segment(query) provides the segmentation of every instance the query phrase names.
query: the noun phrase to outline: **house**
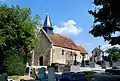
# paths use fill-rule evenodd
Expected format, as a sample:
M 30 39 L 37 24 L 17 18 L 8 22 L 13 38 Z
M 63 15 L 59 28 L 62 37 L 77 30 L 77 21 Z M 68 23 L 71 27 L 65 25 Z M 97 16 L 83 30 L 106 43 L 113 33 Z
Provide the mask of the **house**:
M 54 28 L 53 30 L 52 24 L 50 18 L 49 14 L 48 16 L 47 14 L 42 28 L 41 30 L 40 28 L 40 39 L 37 43 L 37 44 L 34 49 L 32 59 L 32 65 L 35 66 L 48 66 L 52 64 L 53 63 L 66 64 L 64 65 L 68 64 L 81 63 L 82 59 L 83 61 L 83 56 L 85 56 L 84 59 L 87 60 L 88 60 L 88 54 L 86 50 L 81 46 L 79 44 L 79 46 L 74 43 L 73 40 L 67 37 L 53 32 Z
M 99 47 L 97 47 L 92 51 L 92 55 L 91 59 L 92 61 L 97 63 L 98 62 L 104 61 L 103 60 L 104 52 L 100 49 L 100 45 Z

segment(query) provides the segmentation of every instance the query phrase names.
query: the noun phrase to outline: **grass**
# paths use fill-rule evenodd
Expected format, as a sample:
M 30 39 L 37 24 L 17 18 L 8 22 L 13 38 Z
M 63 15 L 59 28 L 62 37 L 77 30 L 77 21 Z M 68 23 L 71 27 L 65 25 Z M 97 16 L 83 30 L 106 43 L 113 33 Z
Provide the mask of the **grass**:
M 97 72 L 93 71 L 83 71 L 80 73 L 89 74 L 93 74 Z
M 84 76 L 89 80 L 87 81 L 91 81 L 92 77 L 93 78 L 95 77 L 91 75 L 97 72 L 91 71 L 82 71 L 84 72 L 80 72 L 86 75 Z
M 8 76 L 8 79 L 13 79 L 14 80 L 19 78 L 19 76 L 15 75 L 17 76 Z M 3 74 L 0 74 L 0 81 L 4 81 L 4 79 Z
M 19 78 L 19 76 L 17 75 L 13 75 L 15 76 L 8 76 L 8 79 L 12 79 L 15 80 Z

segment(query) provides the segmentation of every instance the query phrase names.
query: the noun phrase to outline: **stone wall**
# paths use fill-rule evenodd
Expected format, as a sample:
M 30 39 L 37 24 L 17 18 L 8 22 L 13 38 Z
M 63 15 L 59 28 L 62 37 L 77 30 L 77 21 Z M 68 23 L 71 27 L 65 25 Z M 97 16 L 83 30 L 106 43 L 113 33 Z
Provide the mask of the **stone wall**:
M 75 58 L 74 54 L 76 53 L 78 55 L 76 56 L 77 62 L 81 62 L 82 60 L 82 54 L 81 56 L 80 51 L 74 50 L 69 49 L 55 46 L 52 46 L 52 51 L 53 49 L 52 54 L 52 63 L 59 63 L 64 64 L 68 64 L 68 61 L 74 62 Z M 62 49 L 64 49 L 64 55 L 62 55 Z
M 35 52 L 34 61 L 34 65 L 36 66 L 40 66 L 40 62 L 39 59 L 42 55 L 43 57 L 43 66 L 47 66 L 50 65 L 50 51 L 38 51 L 40 52 Z M 42 50 L 44 50 L 43 48 Z
M 50 65 L 50 58 L 51 50 L 51 46 L 52 46 L 48 38 L 47 39 L 47 35 L 45 35 L 45 33 L 42 29 L 40 32 L 40 38 L 36 45 L 34 49 L 34 54 L 32 60 L 33 61 L 35 62 L 32 62 L 34 66 L 39 66 L 40 63 L 38 62 L 40 62 L 39 59 L 42 55 L 43 57 L 43 65 L 45 66 Z

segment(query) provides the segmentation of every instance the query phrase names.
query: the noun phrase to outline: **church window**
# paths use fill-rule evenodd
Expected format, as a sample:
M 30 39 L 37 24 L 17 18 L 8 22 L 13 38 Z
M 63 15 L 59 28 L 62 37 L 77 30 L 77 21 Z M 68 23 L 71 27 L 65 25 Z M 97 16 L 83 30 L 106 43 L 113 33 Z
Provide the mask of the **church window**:
M 62 49 L 62 55 L 64 55 L 64 49 Z

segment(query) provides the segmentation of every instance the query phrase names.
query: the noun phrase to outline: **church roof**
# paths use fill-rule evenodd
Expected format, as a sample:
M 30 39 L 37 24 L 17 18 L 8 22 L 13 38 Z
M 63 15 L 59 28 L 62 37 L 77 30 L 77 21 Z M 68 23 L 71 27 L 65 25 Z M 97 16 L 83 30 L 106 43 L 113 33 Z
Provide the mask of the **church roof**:
M 88 54 L 88 53 L 84 47 L 80 45 L 77 45 L 77 46 L 80 50 L 81 54 Z
M 47 14 L 44 22 L 43 27 L 51 27 L 52 29 L 52 24 L 50 18 L 51 17 Z
M 82 46 L 78 46 L 73 42 L 74 41 L 69 38 L 56 33 L 52 33 L 51 35 L 50 33 L 46 32 L 45 31 L 47 31 L 46 28 L 54 29 L 52 28 L 52 24 L 51 24 L 50 16 L 47 14 L 43 25 L 43 30 L 47 36 L 50 41 L 54 46 L 59 46 L 59 47 L 68 48 L 68 49 L 72 49 L 72 50 L 78 50 L 78 51 L 81 51 L 82 54 L 88 54 L 87 51 Z M 44 30 L 45 30 L 45 31 Z M 52 31 L 53 31 L 53 30 Z
M 47 34 L 53 45 L 56 46 L 62 47 L 74 50 L 80 50 L 77 46 L 71 39 L 56 33 L 52 34 Z

